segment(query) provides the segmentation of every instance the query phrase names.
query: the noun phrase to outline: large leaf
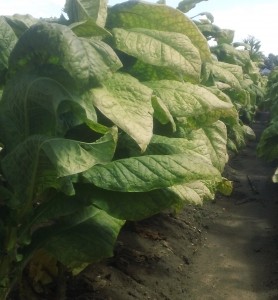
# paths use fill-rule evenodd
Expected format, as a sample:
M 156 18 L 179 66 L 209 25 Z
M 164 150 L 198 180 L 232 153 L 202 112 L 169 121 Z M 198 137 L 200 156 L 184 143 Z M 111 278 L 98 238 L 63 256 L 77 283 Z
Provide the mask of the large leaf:
M 86 19 L 88 20 L 73 23 L 69 26 L 71 29 L 77 36 L 82 37 L 90 38 L 91 37 L 100 37 L 102 38 L 111 36 L 111 33 L 109 32 L 105 29 L 96 24 L 94 20 L 92 19 Z
M 231 88 L 236 88 L 234 89 L 240 90 L 242 89 L 241 86 L 239 79 L 231 72 L 230 66 L 235 67 L 237 67 L 236 66 L 228 64 L 221 62 L 215 62 L 212 64 L 207 64 L 207 67 L 211 70 L 213 75 L 216 80 L 229 84 Z
M 143 151 L 145 150 L 152 136 L 153 124 L 152 116 L 153 112 L 151 101 L 152 90 L 143 85 L 137 79 L 125 74 L 115 74 L 112 78 L 104 82 L 102 88 L 95 88 L 90 91 L 94 105 L 109 119 L 112 121 L 135 140 Z
M 151 155 L 158 155 L 183 154 L 187 154 L 189 158 L 192 155 L 197 158 L 199 155 L 202 160 L 207 160 L 207 163 L 212 163 L 208 147 L 205 139 L 201 138 L 191 138 L 191 139 L 180 137 L 181 138 L 167 137 L 154 135 L 147 149 L 146 154 Z M 194 134 L 194 130 L 192 134 Z
M 86 199 L 87 202 L 92 204 L 105 211 L 110 215 L 119 219 L 126 220 L 133 220 L 131 221 L 140 220 L 149 217 L 173 205 L 176 200 L 167 190 L 155 190 L 148 192 L 140 192 L 142 193 L 131 192 L 127 193 L 123 192 L 118 192 L 105 190 L 93 187 L 91 184 L 85 186 L 83 184 L 76 187 L 77 191 L 76 197 L 80 199 Z
M 249 51 L 241 50 L 236 49 L 236 48 L 229 44 L 225 44 L 225 43 L 220 45 L 216 48 L 217 50 L 218 56 L 220 60 L 230 64 L 233 64 L 244 67 L 246 65 L 250 63 L 250 60 Z
M 227 164 L 228 156 L 226 147 L 227 141 L 227 130 L 225 125 L 222 121 L 218 121 L 208 127 L 205 127 L 193 132 L 192 136 L 194 140 L 202 140 L 206 143 L 211 160 L 214 167 L 215 167 L 222 173 L 224 169 L 226 162 Z
M 1 140 L 5 146 L 7 152 L 19 143 L 24 141 L 29 135 L 38 134 L 60 137 L 64 136 L 67 130 L 88 120 L 96 122 L 96 114 L 91 100 L 85 97 L 78 97 L 70 92 L 64 87 L 56 81 L 52 79 L 43 77 L 29 76 L 26 72 L 24 76 L 16 77 L 6 85 L 0 106 L 0 125 L 2 129 L 0 134 Z
M 72 270 L 75 275 L 84 269 L 89 264 L 100 260 L 112 256 L 115 242 L 120 230 L 124 223 L 125 222 L 112 217 L 103 211 L 92 205 L 83 208 L 72 214 L 61 218 L 55 224 L 45 228 L 39 229 L 34 235 L 31 246 L 24 251 L 25 256 L 31 253 L 38 248 L 44 248 L 53 255 L 61 262 Z
M 183 78 L 189 81 L 199 82 L 201 69 L 201 61 L 199 53 L 188 37 L 183 34 L 172 32 L 168 32 L 146 29 L 145 28 L 127 29 L 116 28 L 112 30 L 115 37 L 116 48 L 128 54 L 137 58 L 145 63 L 157 66 L 168 68 L 178 75 L 179 78 Z
M 108 77 L 115 71 L 121 67 L 121 63 L 119 59 L 112 49 L 106 44 L 96 39 L 90 39 L 78 38 L 68 27 L 58 24 L 40 22 L 32 27 L 23 34 L 13 51 L 10 58 L 10 67 L 12 71 L 20 70 L 24 68 L 34 68 L 41 74 L 55 76 L 55 72 L 61 72 L 61 68 L 65 72 L 64 76 L 70 76 L 70 79 L 74 81 L 77 89 L 92 87 Z M 30 51 L 29 48 L 36 49 L 36 51 Z
M 59 138 L 49 138 L 41 136 L 32 136 L 24 142 L 20 144 L 11 152 L 2 159 L 1 164 L 4 176 L 14 190 L 15 196 L 11 205 L 14 206 L 29 204 L 33 201 L 37 201 L 36 197 L 46 189 L 51 187 L 65 191 L 66 185 L 70 183 L 68 178 L 59 178 L 61 177 L 73 175 L 84 171 L 99 163 L 105 163 L 111 160 L 114 154 L 116 142 L 116 137 L 113 131 L 94 143 L 84 143 L 76 141 Z M 67 193 L 73 193 L 73 190 L 67 190 Z
M 185 83 L 174 81 L 161 80 L 161 81 L 144 82 L 146 85 L 153 89 L 155 96 L 161 99 L 163 103 L 167 106 L 173 117 L 178 119 L 178 121 L 191 127 L 196 128 L 211 124 L 218 120 L 222 116 L 234 116 L 235 113 L 231 104 L 222 101 L 208 90 L 200 86 L 189 83 Z
M 37 23 L 39 20 L 35 18 L 28 14 L 26 15 L 14 14 L 16 15 L 10 16 L 5 16 L 6 21 L 11 27 L 15 33 L 18 38 L 29 28 L 33 25 Z
M 262 157 L 267 160 L 270 161 L 274 160 L 278 158 L 278 122 L 275 122 L 265 129 L 260 139 L 257 149 L 257 153 L 259 157 Z
M 95 1 L 89 0 L 66 0 L 65 8 L 64 9 L 67 14 L 68 14 L 70 22 L 74 23 L 75 22 L 79 22 L 84 21 L 90 18 L 94 20 L 98 25 L 104 27 L 105 25 L 107 14 L 107 0 L 93 0 Z
M 161 5 L 138 1 L 129 1 L 121 4 L 115 5 L 109 10 L 107 22 L 107 26 L 110 28 L 122 28 L 126 29 L 137 28 L 146 28 L 146 29 L 163 31 L 180 33 L 187 36 L 198 50 L 203 61 L 211 61 L 211 55 L 207 41 L 192 20 L 186 16 L 180 11 L 165 5 Z
M 166 124 L 170 122 L 172 126 L 172 130 L 175 131 L 176 131 L 176 125 L 172 115 L 167 107 L 162 101 L 160 98 L 154 96 L 153 98 L 152 96 L 152 104 L 154 111 L 154 118 L 155 118 L 162 124 Z
M 197 156 L 184 154 L 177 154 L 175 155 L 151 155 L 140 157 L 134 157 L 126 159 L 117 160 L 102 166 L 98 165 L 83 173 L 82 176 L 86 182 L 90 182 L 99 187 L 110 190 L 125 192 L 142 192 L 171 186 L 182 183 L 195 181 L 201 179 L 205 180 L 211 178 L 219 179 L 220 173 L 212 165 L 208 163 L 206 159 L 202 159 L 198 154 Z
M 17 41 L 17 37 L 12 29 L 9 25 L 4 17 L 0 16 L 0 74 L 1 78 L 3 76 L 2 72 L 6 69 L 8 68 L 8 60 L 11 52 L 15 45 Z
M 179 203 L 175 205 L 178 208 L 182 207 L 186 204 L 190 204 L 199 205 L 203 204 L 204 199 L 205 200 L 210 200 L 214 198 L 214 195 L 208 187 L 208 183 L 207 183 L 200 181 L 195 181 L 193 182 L 180 185 L 176 185 L 169 188 L 167 189 L 172 193 L 173 193 L 172 197 L 177 197 Z M 212 181 L 210 185 L 216 185 L 217 181 Z

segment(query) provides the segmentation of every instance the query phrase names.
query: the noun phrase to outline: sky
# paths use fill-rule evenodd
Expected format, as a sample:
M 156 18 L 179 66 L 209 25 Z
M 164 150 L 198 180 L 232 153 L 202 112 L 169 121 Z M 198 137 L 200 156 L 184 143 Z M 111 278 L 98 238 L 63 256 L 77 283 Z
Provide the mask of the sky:
M 267 56 L 270 52 L 278 56 L 278 36 L 277 32 L 278 24 L 278 0 L 206 0 L 196 5 L 196 7 L 187 14 L 190 18 L 202 12 L 210 12 L 214 17 L 214 24 L 223 29 L 230 29 L 235 30 L 235 35 L 234 42 L 240 42 L 249 35 L 253 36 L 257 39 L 261 41 L 261 51 Z M 11 15 L 16 13 L 23 14 L 30 14 L 35 17 L 59 17 L 64 6 L 65 0 L 45 0 L 41 1 L 35 0 L 0 0 L 0 15 Z M 179 0 L 166 0 L 166 4 L 170 6 L 177 7 Z M 109 0 L 109 5 L 113 5 L 124 1 L 120 0 Z M 151 1 L 156 3 L 156 0 Z

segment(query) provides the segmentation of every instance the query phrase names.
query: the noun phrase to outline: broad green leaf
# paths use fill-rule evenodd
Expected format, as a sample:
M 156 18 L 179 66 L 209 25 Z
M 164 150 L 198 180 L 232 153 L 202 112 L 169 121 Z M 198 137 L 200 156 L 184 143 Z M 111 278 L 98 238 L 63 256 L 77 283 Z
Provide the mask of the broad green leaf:
M 82 199 L 86 199 L 92 203 L 93 205 L 106 212 L 110 215 L 118 219 L 133 221 L 141 220 L 149 217 L 160 212 L 174 204 L 176 200 L 171 196 L 173 195 L 166 190 L 156 190 L 144 193 L 144 192 L 137 193 L 133 192 L 126 193 L 122 192 L 109 191 L 92 187 L 92 185 L 88 185 L 84 188 L 83 184 L 79 195 L 77 192 L 77 196 Z
M 161 100 L 166 106 L 174 118 L 177 118 L 178 122 L 185 124 L 193 128 L 197 128 L 214 123 L 216 121 L 221 117 L 230 116 L 234 116 L 235 113 L 231 104 L 222 101 L 212 93 L 203 87 L 189 83 L 185 83 L 174 81 L 160 80 L 162 81 L 143 82 L 148 86 L 153 89 L 155 96 L 161 99 Z
M 223 43 L 217 47 L 217 51 L 219 59 L 224 62 L 235 65 L 241 66 L 243 67 L 250 63 L 250 59 L 249 52 L 244 50 L 239 50 L 227 43 Z
M 185 13 L 189 11 L 195 7 L 197 3 L 199 3 L 203 1 L 208 1 L 206 0 L 181 0 L 183 1 L 179 2 L 177 9 L 178 9 Z
M 5 178 L 13 188 L 17 198 L 12 200 L 17 202 L 10 204 L 14 206 L 29 204 L 46 189 L 51 187 L 56 189 L 63 190 L 65 184 L 70 184 L 70 178 L 58 178 L 60 177 L 73 175 L 84 171 L 99 163 L 105 163 L 111 160 L 114 154 L 116 142 L 115 132 L 111 132 L 94 143 L 84 143 L 76 141 L 59 138 L 49 138 L 41 136 L 32 136 L 24 142 L 20 144 L 11 152 L 2 159 L 1 165 Z M 71 189 L 71 194 L 74 192 Z
M 189 81 L 199 82 L 201 70 L 201 61 L 199 53 L 188 37 L 183 34 L 178 33 L 153 30 L 142 28 L 125 29 L 115 28 L 113 32 L 115 39 L 116 47 L 120 50 L 128 54 L 137 58 L 145 63 L 157 66 L 168 68 L 177 73 L 178 77 L 183 78 Z
M 64 139 L 51 139 L 41 146 L 42 149 L 45 153 L 53 165 L 57 170 L 57 175 L 60 177 L 66 176 L 82 172 L 86 170 L 96 164 L 100 164 L 108 162 L 112 159 L 115 151 L 117 139 L 117 130 L 114 128 L 111 132 L 93 143 L 86 143 Z
M 126 74 L 121 74 L 117 73 L 112 78 L 102 83 L 103 87 L 92 89 L 90 92 L 94 105 L 109 119 L 134 139 L 143 151 L 145 150 L 152 136 L 153 126 L 153 118 L 152 120 L 153 110 L 151 102 L 152 90 L 148 88 L 133 77 Z
M 222 121 L 218 121 L 208 127 L 205 127 L 196 131 L 192 133 L 193 139 L 200 139 L 204 140 L 208 148 L 208 151 L 210 155 L 210 158 L 214 167 L 215 167 L 222 173 L 226 164 L 228 160 L 228 156 L 226 147 L 227 141 L 227 130 L 225 125 Z
M 99 187 L 110 190 L 125 192 L 143 192 L 161 188 L 163 188 L 187 182 L 191 182 L 200 179 L 219 178 L 220 174 L 213 166 L 199 156 L 190 155 L 184 154 L 177 154 L 175 155 L 151 155 L 139 157 L 134 157 L 126 159 L 117 160 L 102 166 L 98 165 L 83 173 L 82 176 L 85 182 L 89 182 Z
M 61 218 L 54 224 L 46 228 L 39 229 L 35 232 L 31 246 L 25 250 L 26 255 L 31 253 L 38 248 L 44 248 L 53 255 L 61 262 L 76 274 L 83 270 L 88 264 L 113 256 L 114 245 L 120 230 L 124 223 L 124 221 L 112 217 L 103 211 L 98 209 L 94 205 L 85 207 L 70 215 Z
M 215 79 L 221 82 L 228 84 L 233 88 L 237 89 L 238 90 L 242 90 L 241 85 L 238 78 L 231 72 L 229 64 L 228 64 L 221 62 L 214 62 L 213 64 L 209 64 L 206 66 L 210 68 Z M 235 65 L 230 65 L 233 66 Z
M 222 68 L 229 71 L 230 72 L 237 78 L 240 84 L 244 81 L 244 75 L 242 67 L 237 65 L 223 62 L 218 62 L 217 65 Z
M 262 157 L 267 160 L 270 161 L 277 159 L 278 155 L 278 122 L 275 122 L 272 124 L 264 130 L 261 136 L 257 149 L 257 153 L 259 157 Z
M 79 37 L 84 37 L 88 38 L 93 37 L 98 37 L 102 38 L 111 36 L 111 33 L 106 30 L 105 28 L 101 27 L 98 25 L 96 23 L 93 19 L 87 19 L 87 20 L 79 22 L 73 23 L 69 26 L 74 33 Z
M 174 120 L 169 110 L 166 105 L 162 102 L 160 98 L 154 96 L 153 98 L 152 96 L 152 104 L 154 111 L 154 118 L 155 118 L 162 124 L 166 124 L 169 122 L 170 122 L 174 133 L 175 130 L 176 132 L 176 125 Z
M 184 80 L 179 72 L 166 66 L 158 66 L 149 64 L 144 62 L 140 60 L 136 60 L 136 62 L 131 65 L 124 66 L 126 72 L 138 79 L 138 80 L 142 82 L 146 81 L 165 80 L 172 80 L 181 81 L 183 82 Z M 192 78 L 187 80 L 195 83 L 197 79 Z
M 2 141 L 5 145 L 6 149 L 9 150 L 33 134 L 38 134 L 63 137 L 69 129 L 75 126 L 88 121 L 88 120 L 96 122 L 96 113 L 93 105 L 90 99 L 84 96 L 79 97 L 71 93 L 63 86 L 58 82 L 50 78 L 30 76 L 26 72 L 24 76 L 16 77 L 6 85 L 0 106 L 0 125 L 2 128 L 0 135 Z
M 10 68 L 12 72 L 28 68 L 34 68 L 39 74 L 53 77 L 57 71 L 60 76 L 61 68 L 65 72 L 64 77 L 72 79 L 79 90 L 93 86 L 104 80 L 121 67 L 121 63 L 112 48 L 103 42 L 96 39 L 91 39 L 79 38 L 66 26 L 58 24 L 40 22 L 32 27 L 24 33 L 16 45 L 10 57 Z M 30 47 L 37 51 L 29 51 Z
M 218 98 L 227 103 L 233 104 L 232 103 L 232 102 L 228 95 L 225 93 L 221 91 L 222 90 L 216 87 L 218 86 L 212 86 L 210 87 L 204 87 L 208 90 L 218 97 Z
M 166 137 L 157 135 L 154 135 L 147 149 L 146 154 L 149 155 L 159 155 L 182 154 L 187 154 L 189 158 L 192 154 L 195 157 L 200 156 L 201 159 L 211 164 L 211 159 L 210 154 L 208 150 L 207 141 L 201 137 L 200 139 L 198 135 L 198 137 L 189 139 L 183 138 Z M 195 131 L 194 130 L 192 134 L 193 136 Z
M 234 151 L 238 152 L 238 150 L 245 146 L 246 142 L 245 141 L 245 132 L 242 125 L 237 121 L 230 124 L 228 123 L 226 123 L 229 140 L 228 141 L 228 145 L 231 150 Z
M 254 140 L 256 139 L 256 135 L 252 128 L 246 125 L 244 125 L 242 126 L 245 133 L 245 136 L 247 140 Z
M 67 14 L 69 17 L 70 22 L 74 23 L 75 22 L 80 22 L 84 21 L 88 19 L 92 19 L 100 26 L 104 27 L 106 22 L 107 12 L 107 0 L 66 0 L 66 2 L 64 10 Z
M 17 41 L 17 38 L 14 32 L 3 16 L 0 16 L 0 75 L 2 78 L 2 72 L 6 69 L 8 68 L 8 62 L 11 52 L 13 49 Z
M 204 157 L 216 168 L 221 172 L 223 172 L 224 167 L 228 159 L 227 148 L 226 150 L 227 140 L 227 130 L 225 125 L 222 121 L 218 121 L 208 126 L 204 127 L 197 130 L 193 130 L 189 133 L 183 133 L 178 127 L 179 131 L 178 130 L 177 135 L 181 138 L 183 138 L 191 143 L 191 146 L 187 146 L 188 149 L 185 151 L 195 151 Z M 180 142 L 181 146 L 183 144 Z
M 195 47 L 199 50 L 202 60 L 209 62 L 211 61 L 211 55 L 207 41 L 192 20 L 185 15 L 180 11 L 165 5 L 155 4 L 138 1 L 130 1 L 116 5 L 110 8 L 108 15 L 107 24 L 108 28 L 121 28 L 125 29 L 138 28 L 144 28 L 146 29 L 180 33 L 187 36 Z
M 214 198 L 214 195 L 203 181 L 195 181 L 193 182 L 180 185 L 176 185 L 169 188 L 167 189 L 170 191 L 179 199 L 179 203 L 176 206 L 177 209 L 181 208 L 186 204 L 202 205 L 204 200 L 210 200 Z M 214 184 L 215 185 L 216 181 Z
M 33 25 L 37 23 L 39 20 L 35 18 L 28 14 L 26 15 L 15 14 L 12 16 L 5 16 L 5 19 L 7 23 L 8 23 L 15 33 L 18 38 L 29 28 Z

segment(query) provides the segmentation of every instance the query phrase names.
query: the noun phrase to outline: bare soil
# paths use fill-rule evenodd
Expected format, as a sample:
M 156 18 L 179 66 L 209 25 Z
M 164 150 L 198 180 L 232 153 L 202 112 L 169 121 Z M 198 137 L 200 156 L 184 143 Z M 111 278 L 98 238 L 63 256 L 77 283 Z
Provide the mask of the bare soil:
M 112 259 L 90 266 L 76 278 L 72 279 L 69 283 L 67 293 L 67 300 L 133 300 L 137 299 L 166 300 L 271 300 L 278 299 L 278 184 L 272 184 L 271 179 L 275 165 L 267 163 L 256 157 L 256 145 L 264 124 L 258 122 L 254 124 L 253 128 L 257 134 L 257 140 L 248 143 L 247 147 L 239 154 L 231 159 L 225 171 L 225 176 L 234 181 L 234 191 L 228 198 L 218 194 L 215 201 L 206 203 L 203 207 L 188 206 L 177 215 L 165 212 L 143 221 L 134 223 L 128 223 L 121 232 L 115 251 L 115 255 Z

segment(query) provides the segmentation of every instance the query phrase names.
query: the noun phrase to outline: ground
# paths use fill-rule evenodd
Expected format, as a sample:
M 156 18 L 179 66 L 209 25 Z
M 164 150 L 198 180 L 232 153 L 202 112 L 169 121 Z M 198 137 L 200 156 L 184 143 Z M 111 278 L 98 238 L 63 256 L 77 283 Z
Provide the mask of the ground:
M 264 124 L 256 122 L 253 127 L 257 134 L 257 140 L 249 142 L 246 148 L 237 155 L 231 158 L 225 171 L 225 176 L 234 181 L 234 190 L 231 196 L 227 197 L 217 195 L 215 201 L 206 203 L 203 207 L 187 206 L 180 214 L 163 213 L 141 222 L 127 224 L 121 233 L 115 251 L 115 256 L 109 260 L 91 266 L 76 278 L 69 282 L 67 294 L 67 300 L 133 300 L 137 299 L 170 300 L 271 300 L 278 299 L 278 184 L 271 183 L 271 176 L 274 171 L 274 165 L 258 159 L 255 153 L 256 145 Z

